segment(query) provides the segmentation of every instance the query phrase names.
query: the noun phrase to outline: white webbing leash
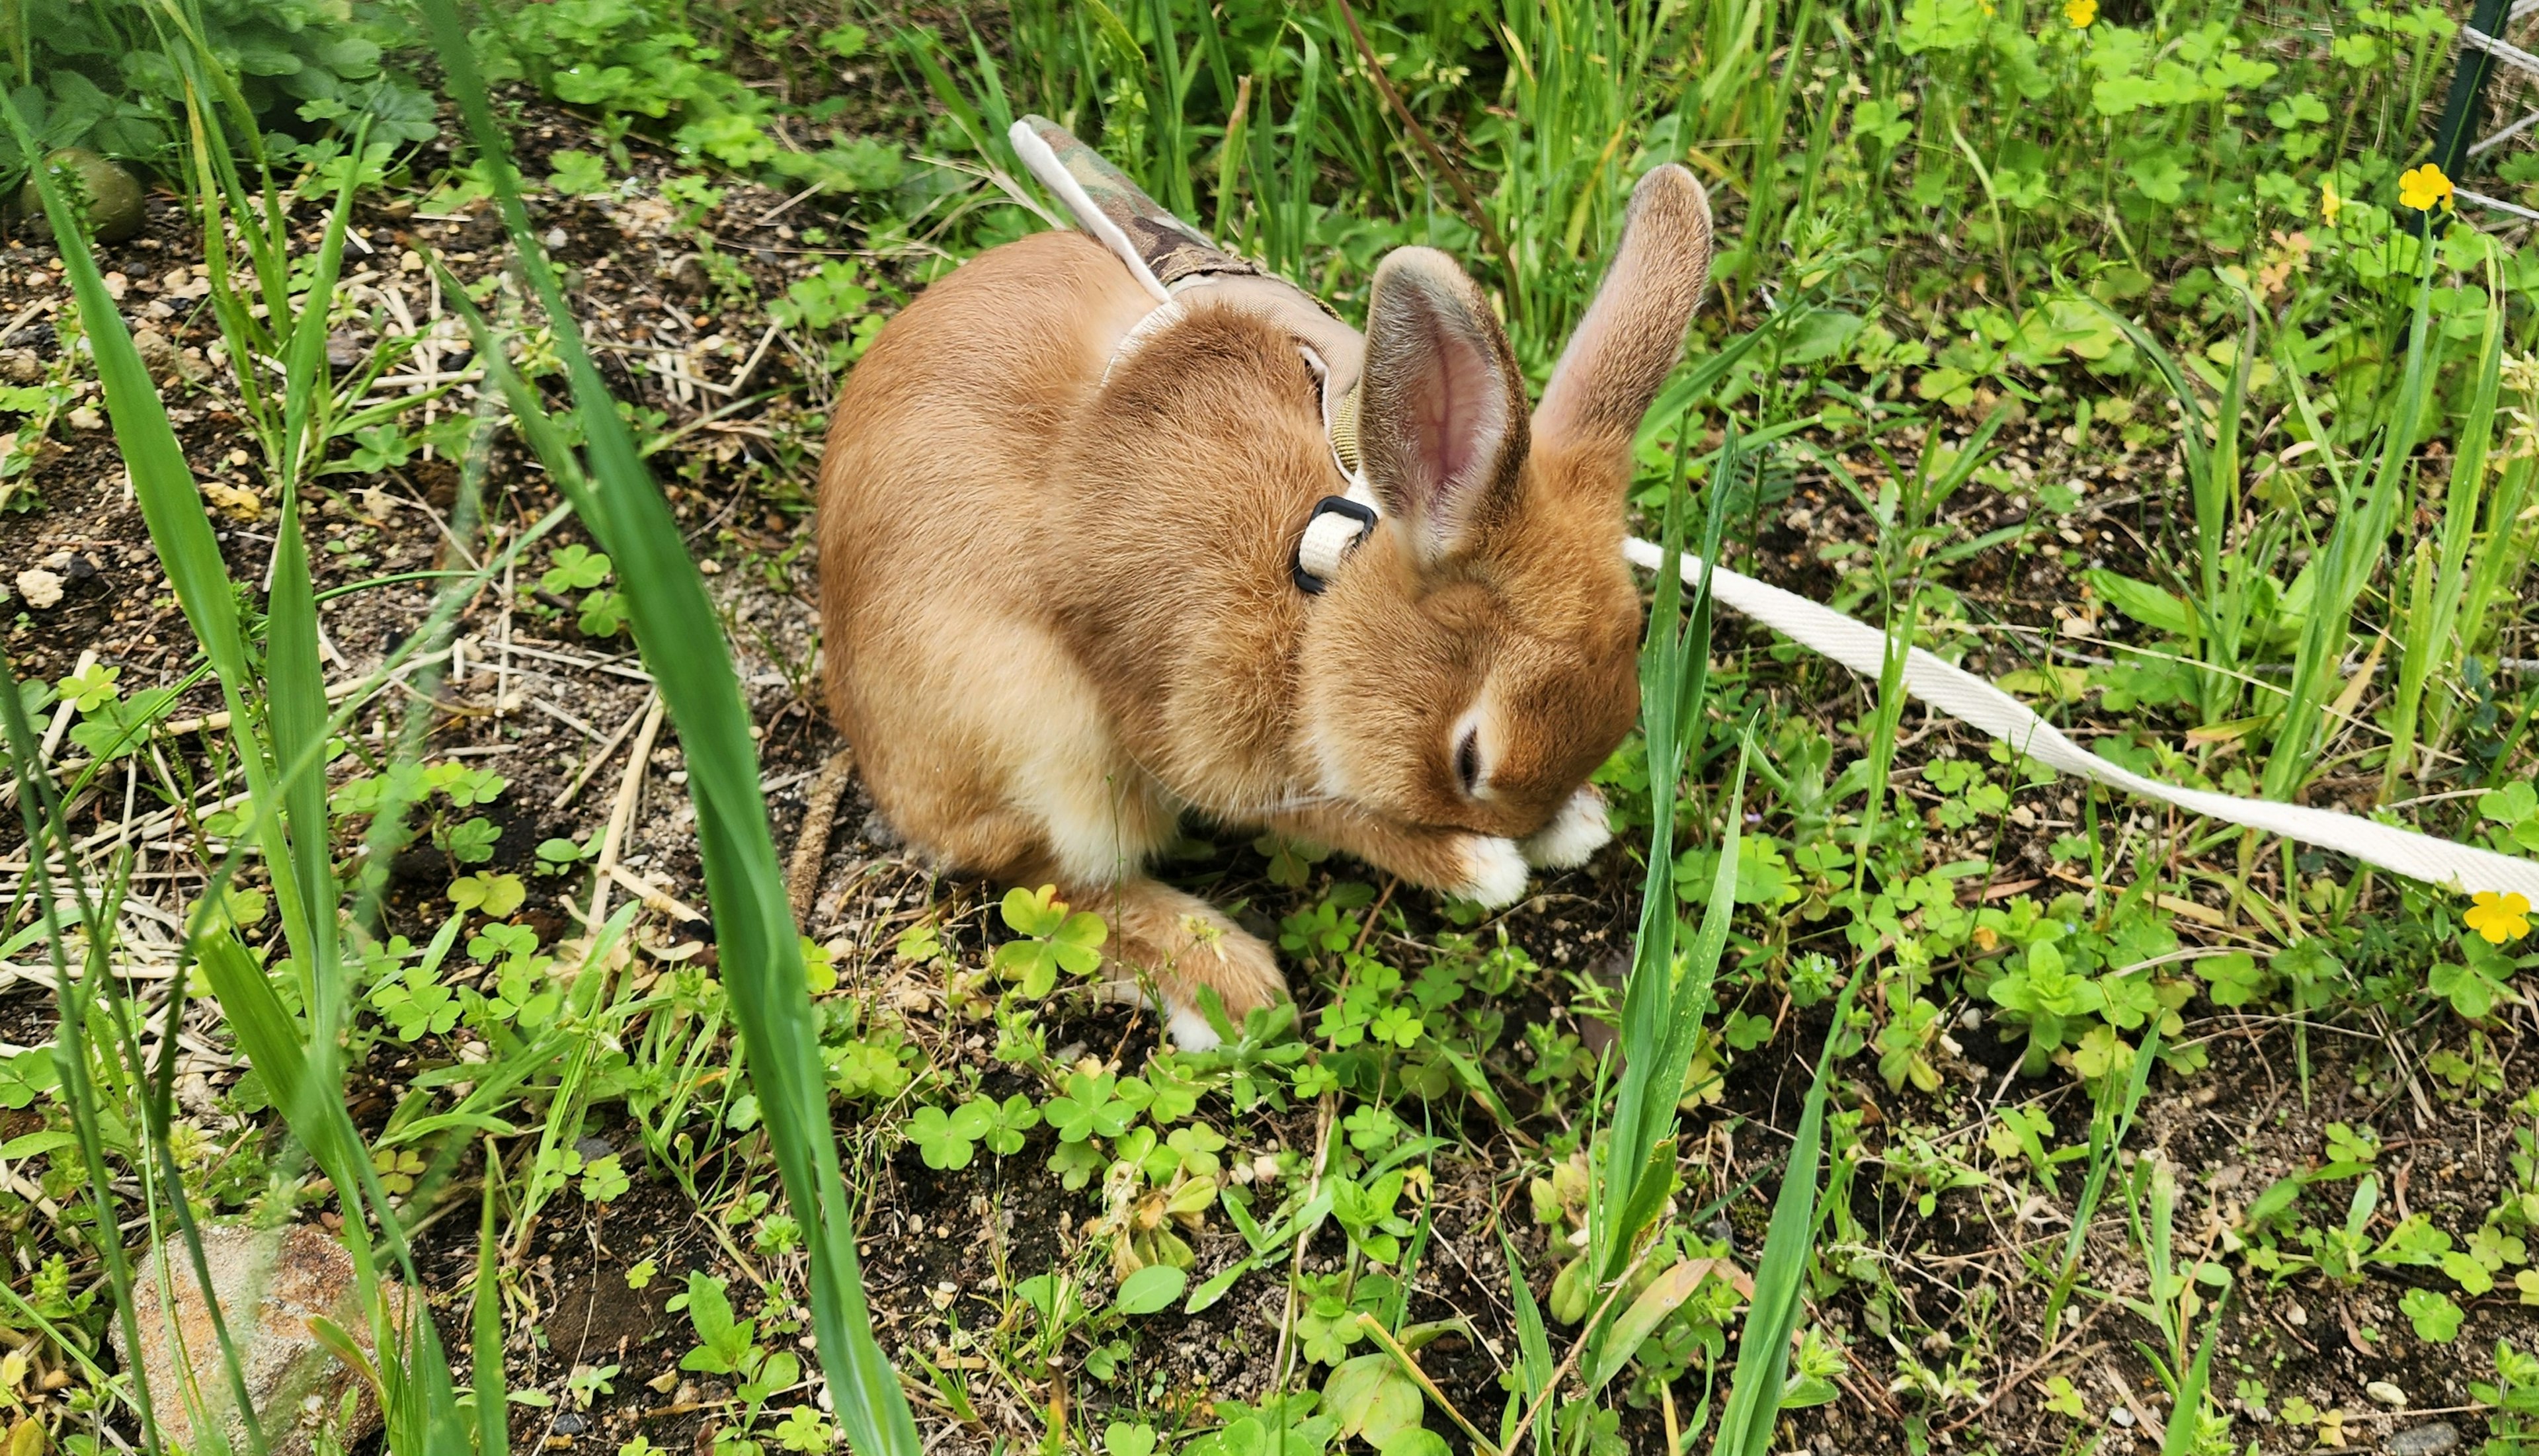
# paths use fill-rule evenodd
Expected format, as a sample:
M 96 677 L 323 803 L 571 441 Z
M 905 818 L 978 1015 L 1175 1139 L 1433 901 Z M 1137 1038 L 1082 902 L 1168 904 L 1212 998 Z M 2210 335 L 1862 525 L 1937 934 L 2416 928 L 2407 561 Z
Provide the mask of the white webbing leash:
M 2539 864 L 2333 810 L 2179 788 L 2137 774 L 2086 750 L 2022 703 L 1991 683 L 1917 648 L 1909 650 L 1902 680 L 1909 695 L 1945 715 L 1980 729 L 2031 761 L 2204 816 L 2332 851 L 2411 878 L 2462 892 L 2516 893 L 2539 905 Z M 1723 566 L 1709 574 L 1714 598 L 1810 650 L 1874 679 L 1883 671 L 1887 642 L 1882 630 Z M 1347 493 L 1320 501 L 1299 541 L 1294 570 L 1298 589 L 1315 593 L 1377 525 L 1381 512 L 1357 454 L 1353 398 L 1343 402 L 1324 388 L 1325 426 Z M 1083 226 L 1127 266 L 1157 305 L 1118 345 L 1104 375 L 1188 314 L 1175 295 L 1203 278 L 1191 278 L 1170 289 L 1158 280 L 1119 226 L 1106 217 L 1044 140 L 1018 120 L 1011 139 L 1031 173 L 1060 195 Z M 1633 536 L 1624 541 L 1625 558 L 1647 571 L 1663 568 L 1663 551 L 1651 542 Z M 1703 564 L 1688 553 L 1680 559 L 1685 584 L 1698 588 Z M 1319 354 L 1299 341 L 1306 360 L 1328 386 L 1329 371 Z
M 1916 647 L 1910 650 L 1902 674 L 1907 693 L 1937 711 L 1980 729 L 2037 763 L 2206 816 L 2339 853 L 2402 875 L 2461 892 L 2518 893 L 2539 905 L 2539 864 L 2331 810 L 2180 788 L 2131 772 L 2083 748 L 2025 706 L 1989 682 Z M 1721 566 L 1709 574 L 1714 598 L 1801 645 L 1870 678 L 1881 675 L 1888 643 L 1885 632 L 1808 599 Z M 1624 542 L 1625 557 L 1644 570 L 1661 570 L 1664 552 L 1653 543 L 1632 536 Z M 1686 586 L 1698 587 L 1703 563 L 1687 553 L 1680 559 Z

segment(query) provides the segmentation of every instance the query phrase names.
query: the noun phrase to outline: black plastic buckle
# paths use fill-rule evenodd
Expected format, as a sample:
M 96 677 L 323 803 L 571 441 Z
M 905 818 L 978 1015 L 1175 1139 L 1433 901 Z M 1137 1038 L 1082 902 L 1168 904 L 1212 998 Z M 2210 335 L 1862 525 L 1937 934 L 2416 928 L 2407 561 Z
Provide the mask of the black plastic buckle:
M 1325 580 L 1306 571 L 1301 562 L 1301 549 L 1305 531 L 1310 531 L 1313 521 L 1328 514 L 1338 514 L 1356 521 L 1362 528 L 1348 550 L 1353 551 L 1378 524 L 1379 517 L 1372 508 L 1343 496 L 1326 496 L 1317 503 L 1298 538 L 1297 553 L 1291 564 L 1291 577 L 1297 589 L 1309 594 L 1321 594 L 1327 588 Z

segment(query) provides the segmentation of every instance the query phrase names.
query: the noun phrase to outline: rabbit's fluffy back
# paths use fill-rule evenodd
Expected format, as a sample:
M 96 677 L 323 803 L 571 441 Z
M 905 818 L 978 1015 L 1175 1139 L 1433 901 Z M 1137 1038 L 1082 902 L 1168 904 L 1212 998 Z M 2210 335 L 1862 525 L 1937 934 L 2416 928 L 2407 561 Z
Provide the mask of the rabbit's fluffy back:
M 1035 824 L 1106 818 L 1106 804 L 1036 800 L 1101 777 L 1113 756 L 1093 682 L 1056 636 L 1044 584 L 1064 568 L 1066 521 L 1047 482 L 1066 430 L 1100 376 L 1108 345 L 1151 305 L 1109 256 L 1077 234 L 1040 234 L 974 259 L 915 300 L 873 344 L 841 392 L 825 451 L 819 527 L 827 679 L 833 722 L 853 745 L 867 788 L 900 834 L 941 862 L 1008 878 L 1056 870 L 1059 860 L 1112 860 L 1099 845 L 1053 845 Z M 1148 807 L 1133 794 L 1121 807 L 1140 818 Z
M 824 462 L 820 533 L 830 706 L 882 810 L 902 834 L 945 863 L 1006 878 L 1110 879 L 1162 845 L 1184 803 L 1234 818 L 1294 792 L 1288 736 L 1303 601 L 1285 573 L 1296 525 L 1336 478 L 1318 419 L 1316 384 L 1292 342 L 1259 318 L 1192 297 L 1191 315 L 1102 379 L 1117 342 L 1153 305 L 1113 258 L 1081 234 L 1049 232 L 976 257 L 915 301 L 872 345 L 841 394 Z

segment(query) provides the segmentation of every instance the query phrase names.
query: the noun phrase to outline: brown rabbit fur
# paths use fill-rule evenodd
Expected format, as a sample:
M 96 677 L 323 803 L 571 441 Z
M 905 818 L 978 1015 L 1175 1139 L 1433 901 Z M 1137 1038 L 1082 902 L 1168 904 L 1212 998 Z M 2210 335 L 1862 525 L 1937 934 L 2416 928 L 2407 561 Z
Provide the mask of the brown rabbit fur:
M 1641 179 L 1615 262 L 1532 418 L 1509 346 L 1479 290 L 1442 253 L 1404 247 L 1380 267 L 1372 291 L 1359 422 L 1366 469 L 1385 519 L 1314 596 L 1290 582 L 1297 539 L 1318 499 L 1340 492 L 1313 372 L 1274 318 L 1188 290 L 1186 316 L 1111 367 L 1120 340 L 1154 305 L 1118 259 L 1078 232 L 1043 233 L 978 255 L 913 302 L 875 341 L 838 399 L 823 466 L 820 538 L 829 704 L 880 809 L 911 844 L 944 864 L 1012 884 L 1047 884 L 1109 921 L 1108 964 L 1120 979 L 1151 977 L 1184 1046 L 1213 1044 L 1198 994 L 1212 989 L 1234 1019 L 1285 994 L 1271 950 L 1205 902 L 1145 875 L 1185 811 L 1332 846 L 1413 883 L 1496 905 L 1523 895 L 1527 866 L 1580 864 L 1607 836 L 1602 801 L 1584 782 L 1635 721 L 1638 596 L 1620 553 L 1632 431 L 1672 365 L 1706 279 L 1711 221 L 1702 188 L 1680 167 Z

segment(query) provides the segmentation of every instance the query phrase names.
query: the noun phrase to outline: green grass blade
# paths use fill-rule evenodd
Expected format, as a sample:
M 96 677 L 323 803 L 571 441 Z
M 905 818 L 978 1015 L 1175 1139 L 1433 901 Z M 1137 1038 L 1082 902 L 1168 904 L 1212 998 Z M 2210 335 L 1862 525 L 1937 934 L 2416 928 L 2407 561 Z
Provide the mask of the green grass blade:
M 2470 404 L 2453 435 L 2458 446 L 2451 459 L 2436 560 L 2431 560 L 2427 589 L 2409 594 L 2397 687 L 2390 717 L 2391 747 L 2384 769 L 2382 798 L 2394 798 L 2400 778 L 2408 772 L 2416 748 L 2423 698 L 2436 666 L 2456 659 L 2470 645 L 2452 641 L 2471 575 L 2467 562 L 2475 537 L 2501 385 L 2505 311 L 2501 307 L 2487 310 Z M 2488 263 L 2490 297 L 2501 297 L 2493 258 Z
M 1511 1239 L 1502 1228 L 1501 1243 L 1508 1270 L 1517 1334 L 1519 1390 L 1514 1391 L 1501 1433 L 1502 1448 L 1512 1434 L 1521 1410 L 1533 1403 L 1548 1387 L 1555 1365 L 1543 1316 L 1524 1272 L 1523 1263 Z M 1535 1427 L 1535 1443 L 1539 1452 L 1545 1442 L 1543 1424 Z
M 94 980 L 72 976 L 47 866 L 46 831 L 60 828 L 58 801 L 42 769 L 40 751 L 12 666 L 6 674 L 5 701 L 0 701 L 0 732 L 5 732 L 26 837 L 28 876 L 52 964 L 59 1011 L 55 1055 L 89 1183 L 88 1192 L 100 1229 L 114 1229 L 119 1222 L 110 1176 L 103 1159 L 85 1039 L 85 1004 Z M 131 1269 L 120 1238 L 104 1237 L 97 1240 L 106 1267 L 116 1316 L 129 1349 L 140 1349 Z M 147 1381 L 132 1382 L 145 1445 L 154 1456 L 161 1449 Z M 89 938 L 92 967 L 110 942 L 93 934 Z M 24 142 L 25 130 L 2 94 L 0 105 Z M 57 835 L 67 865 L 76 875 L 77 857 L 69 853 L 69 836 Z M 57 228 L 66 214 L 57 209 Z
M 2162 1456 L 2195 1456 L 2202 1445 L 2204 1396 L 2210 1382 L 2211 1363 L 2222 1325 L 2222 1302 L 2217 1302 L 2207 1315 L 2207 1326 L 2190 1367 L 2182 1374 L 2162 1436 Z
M 2429 365 L 2433 250 L 2428 247 L 2419 281 L 2402 375 L 2383 433 L 2380 460 L 2366 498 L 2341 507 L 2328 541 L 2312 560 L 2316 583 L 2275 741 L 2263 773 L 2261 792 L 2269 798 L 2287 799 L 2306 777 L 2316 752 L 2317 727 L 2342 658 L 2355 602 L 2380 562 L 2396 514 L 2433 372 Z
M 1824 1112 L 1838 1046 L 1865 972 L 1852 976 L 1837 999 L 1788 1159 L 1754 1279 L 1754 1291 L 1741 1335 L 1731 1391 L 1713 1446 L 1714 1456 L 1768 1456 L 1786 1381 L 1790 1346 L 1801 1308 L 1805 1278 L 1814 1243 Z
M 2067 1236 L 2055 1283 L 2050 1290 L 2041 1327 L 2040 1346 L 2051 1349 L 2056 1337 L 2057 1322 L 2074 1286 L 2089 1230 L 2133 1119 L 2147 1089 L 2150 1074 L 2158 1056 L 2159 1030 L 2156 1023 L 2146 1027 L 2142 1044 L 2138 1048 L 2119 1102 L 2102 1101 L 2093 1114 L 2089 1146 L 2090 1164 Z
M 495 1209 L 495 1180 L 489 1173 L 482 1193 L 477 1266 L 471 1300 L 474 1404 L 477 1421 L 476 1449 L 480 1456 L 489 1456 L 508 1451 L 508 1411 L 497 1252 L 499 1246 Z M 487 1149 L 489 1170 L 497 1165 L 490 1141 Z
M 1671 1136 L 1676 1104 L 1699 1043 L 1701 1027 L 1734 913 L 1740 852 L 1745 780 L 1752 747 L 1750 728 L 1742 748 L 1729 799 L 1719 855 L 1699 928 L 1675 980 L 1665 1038 L 1655 1057 L 1625 1068 L 1622 1090 L 1639 1107 L 1643 1125 L 1625 1129 L 1617 1109 L 1614 1131 L 1617 1148 L 1647 1149 L 1630 1205 L 1618 1226 L 1620 1237 L 1609 1255 L 1606 1277 L 1616 1277 L 1633 1238 L 1662 1204 L 1674 1174 Z
M 314 669 L 314 602 L 308 599 L 305 556 L 301 558 L 299 600 L 287 589 L 270 605 L 284 621 L 270 640 L 275 655 L 257 671 L 240 627 L 237 595 L 188 467 L 161 400 L 57 181 L 39 170 L 36 177 L 103 386 L 113 431 L 163 568 L 222 688 L 240 764 L 258 811 L 252 823 L 292 953 L 321 984 L 331 978 L 335 907 L 329 868 L 312 885 L 304 879 L 303 866 L 328 867 L 321 759 L 325 717 L 322 680 Z M 304 1077 L 300 1095 L 288 1103 L 294 1135 L 336 1152 L 329 1173 L 345 1202 L 346 1238 L 378 1351 L 390 1351 L 401 1337 L 391 1327 L 366 1231 L 374 1210 L 401 1267 L 413 1274 L 401 1231 L 340 1100 L 322 1090 L 327 1083 Z M 307 856 L 295 851 L 273 773 L 273 742 L 258 736 L 277 728 L 309 738 L 293 756 L 314 792 L 314 819 L 308 818 L 309 792 L 292 815 L 317 826 Z M 426 1446 L 401 1433 L 444 1424 L 443 1416 L 409 1401 L 404 1366 L 383 1357 L 392 1450 L 419 1456 Z M 244 685 L 260 679 L 274 684 L 290 724 L 280 727 L 254 712 Z M 33 150 L 25 119 L 0 96 L 0 115 L 23 148 Z M 85 1006 L 76 996 L 65 1001 L 67 1034 L 77 1039 Z M 74 1097 L 89 1096 L 83 1070 L 65 1083 Z M 447 1376 L 424 1369 L 423 1399 Z M 422 1339 L 417 1346 L 427 1359 L 438 1353 L 437 1343 Z M 294 644 L 305 631 L 306 654 L 294 655 Z M 309 734 L 310 701 L 318 731 Z M 309 308 L 323 309 L 329 288 Z
M 504 143 L 452 0 L 428 0 L 424 8 L 449 86 L 495 182 L 503 215 L 569 372 L 587 449 L 588 476 L 557 473 L 590 529 L 617 564 L 638 642 L 687 755 L 701 853 L 726 985 L 787 1194 L 809 1243 L 816 1343 L 837 1415 L 862 1456 L 916 1456 L 922 1449 L 905 1397 L 872 1330 L 861 1292 L 853 1214 L 841 1177 L 804 964 L 765 807 L 750 719 L 702 576 L 585 347 L 551 269 L 534 243 Z
M 1624 1068 L 1606 1139 L 1594 1215 L 1594 1267 L 1600 1280 L 1617 1273 L 1636 1228 L 1627 1223 L 1648 1163 L 1676 1101 L 1671 1088 L 1663 1099 L 1664 1115 L 1652 1108 L 1651 1073 L 1665 1043 L 1674 1004 L 1676 911 L 1673 875 L 1673 835 L 1677 791 L 1683 761 L 1681 711 L 1685 704 L 1687 672 L 1706 662 L 1707 616 L 1698 612 L 1690 630 L 1681 621 L 1681 520 L 1686 462 L 1680 438 L 1662 536 L 1665 544 L 1640 657 L 1641 724 L 1649 770 L 1652 826 L 1639 924 L 1621 1013 L 1620 1049 Z M 1706 599 L 1707 570 L 1697 600 Z

